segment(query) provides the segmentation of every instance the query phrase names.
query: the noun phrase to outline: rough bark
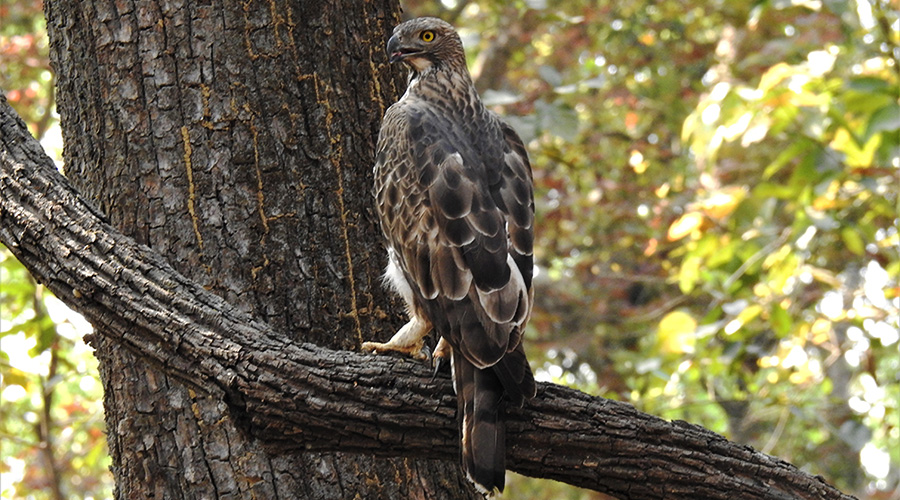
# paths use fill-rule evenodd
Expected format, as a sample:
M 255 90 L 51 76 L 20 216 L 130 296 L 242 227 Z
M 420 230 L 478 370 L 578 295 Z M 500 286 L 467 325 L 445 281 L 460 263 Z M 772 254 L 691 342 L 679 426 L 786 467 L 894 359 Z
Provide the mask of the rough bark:
M 156 251 L 179 272 L 243 311 L 251 312 L 285 337 L 339 349 L 353 349 L 363 339 L 386 335 L 401 324 L 400 310 L 380 284 L 384 253 L 370 211 L 371 168 L 375 134 L 384 109 L 399 91 L 384 55 L 383 42 L 398 18 L 396 1 L 221 0 L 52 0 L 45 2 L 52 61 L 57 77 L 67 176 L 108 218 L 113 227 Z M 119 498 L 315 498 L 476 497 L 453 460 L 438 462 L 413 459 L 376 460 L 365 456 L 269 450 L 247 431 L 241 406 L 226 405 L 214 388 L 202 392 L 108 338 L 126 334 L 100 322 L 94 344 L 104 388 L 108 436 Z
M 275 456 L 299 450 L 339 450 L 371 453 L 382 456 L 412 456 L 451 460 L 457 456 L 454 397 L 447 378 L 430 379 L 429 367 L 409 360 L 332 350 L 297 341 L 262 321 L 257 315 L 232 304 L 176 271 L 156 252 L 117 231 L 102 220 L 56 170 L 3 100 L 0 104 L 0 238 L 32 273 L 61 299 L 85 315 L 112 344 L 126 347 L 172 381 L 184 382 L 197 401 L 210 401 L 206 406 L 191 402 L 192 411 L 202 415 L 210 409 L 242 416 L 233 424 Z M 727 440 L 705 429 L 683 422 L 668 422 L 636 411 L 633 407 L 550 384 L 540 384 L 538 396 L 523 408 L 508 411 L 508 467 L 529 476 L 551 478 L 625 498 L 712 499 L 757 498 L 849 498 L 817 477 L 813 477 L 780 460 Z

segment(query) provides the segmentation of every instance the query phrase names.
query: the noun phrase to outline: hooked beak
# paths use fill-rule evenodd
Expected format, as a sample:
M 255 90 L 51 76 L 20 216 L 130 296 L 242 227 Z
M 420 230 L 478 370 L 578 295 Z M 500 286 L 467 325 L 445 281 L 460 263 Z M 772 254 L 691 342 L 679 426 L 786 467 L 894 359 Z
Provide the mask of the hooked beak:
M 389 40 L 387 46 L 387 52 L 389 56 L 389 63 L 395 63 L 401 61 L 411 55 L 419 52 L 417 49 L 401 47 L 400 39 L 394 34 Z

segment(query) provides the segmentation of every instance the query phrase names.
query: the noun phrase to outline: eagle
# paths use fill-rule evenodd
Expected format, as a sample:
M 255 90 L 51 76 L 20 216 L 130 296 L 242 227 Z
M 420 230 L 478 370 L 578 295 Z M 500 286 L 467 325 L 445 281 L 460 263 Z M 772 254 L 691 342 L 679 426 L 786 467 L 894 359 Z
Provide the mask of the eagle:
M 379 135 L 374 169 L 376 209 L 389 256 L 385 280 L 406 302 L 409 320 L 387 343 L 367 342 L 361 346 L 366 352 L 398 352 L 425 360 L 424 337 L 433 329 L 440 339 L 433 353 L 436 368 L 449 364 L 457 398 L 462 468 L 478 490 L 489 495 L 503 490 L 505 481 L 505 428 L 501 410 L 504 405 L 519 405 L 536 394 L 536 385 L 521 342 L 532 307 L 534 212 L 532 171 L 525 148 L 516 132 L 484 106 L 470 76 L 461 39 L 452 26 L 440 19 L 427 17 L 406 21 L 396 27 L 386 46 L 391 63 L 404 63 L 410 70 L 406 93 L 385 112 Z

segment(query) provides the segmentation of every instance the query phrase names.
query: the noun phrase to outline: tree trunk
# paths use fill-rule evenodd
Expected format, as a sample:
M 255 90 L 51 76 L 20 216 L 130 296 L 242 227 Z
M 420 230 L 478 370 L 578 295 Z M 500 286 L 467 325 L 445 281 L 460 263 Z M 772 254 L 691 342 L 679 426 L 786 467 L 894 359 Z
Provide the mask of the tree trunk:
M 222 1 L 46 1 L 52 60 L 58 79 L 58 99 L 65 144 L 66 174 L 107 216 L 113 226 L 163 255 L 179 272 L 291 338 L 337 349 L 355 349 L 363 339 L 386 338 L 401 323 L 400 308 L 379 283 L 385 260 L 371 208 L 373 145 L 383 111 L 397 96 L 399 78 L 388 67 L 382 44 L 399 17 L 396 2 Z M 251 420 L 238 406 L 225 403 L 221 389 L 188 387 L 113 340 L 100 324 L 94 341 L 104 387 L 107 427 L 118 498 L 476 498 L 454 460 L 382 459 L 367 455 L 274 450 L 255 438 Z

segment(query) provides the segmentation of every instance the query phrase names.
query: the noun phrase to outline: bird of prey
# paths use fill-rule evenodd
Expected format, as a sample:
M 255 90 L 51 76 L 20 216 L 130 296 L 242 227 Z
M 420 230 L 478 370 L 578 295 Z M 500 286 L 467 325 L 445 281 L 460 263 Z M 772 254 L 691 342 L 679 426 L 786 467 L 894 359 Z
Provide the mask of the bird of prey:
M 513 129 L 484 107 L 468 72 L 462 41 L 451 25 L 437 18 L 417 18 L 396 26 L 386 48 L 392 63 L 406 63 L 410 71 L 408 87 L 401 99 L 386 111 L 379 135 L 374 169 L 376 206 L 389 253 L 386 280 L 406 302 L 409 320 L 388 343 L 365 342 L 362 349 L 375 352 L 401 352 L 423 360 L 423 338 L 433 329 L 440 338 L 434 354 L 437 363 L 449 361 L 457 398 L 463 467 L 469 479 L 485 494 L 503 490 L 505 479 L 505 430 L 501 413 L 502 404 L 520 405 L 537 390 L 521 341 L 532 307 L 534 209 L 531 167 L 523 144 Z

